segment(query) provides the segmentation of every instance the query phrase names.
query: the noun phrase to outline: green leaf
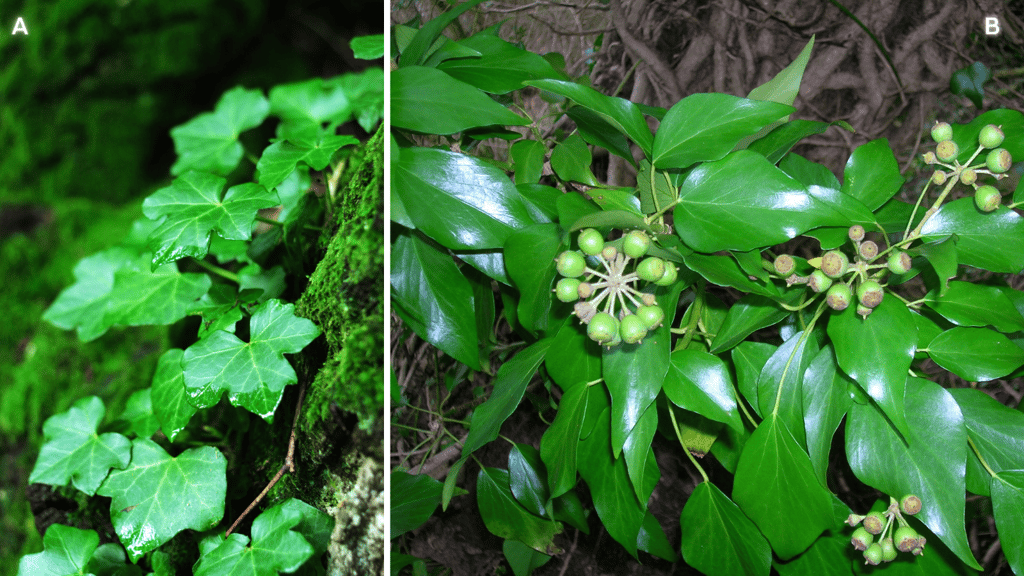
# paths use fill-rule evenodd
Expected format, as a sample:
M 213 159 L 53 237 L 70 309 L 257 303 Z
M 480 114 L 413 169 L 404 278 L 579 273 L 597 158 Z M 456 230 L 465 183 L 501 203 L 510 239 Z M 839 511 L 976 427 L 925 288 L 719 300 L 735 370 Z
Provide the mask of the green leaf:
M 201 340 L 219 329 L 234 333 L 236 323 L 242 318 L 241 304 L 238 291 L 232 286 L 227 284 L 216 284 L 205 294 L 189 308 L 189 313 L 201 315 L 203 321 L 198 330 L 198 336 Z
M 531 513 L 542 517 L 549 516 L 545 507 L 550 498 L 546 480 L 546 470 L 539 453 L 532 445 L 515 443 L 509 454 L 508 463 L 509 487 L 516 500 Z
M 980 268 L 998 273 L 1019 274 L 1024 268 L 1024 218 L 1006 207 L 1001 207 L 990 213 L 982 213 L 976 209 L 973 198 L 962 198 L 944 205 L 922 226 L 921 239 L 927 241 L 942 239 L 954 234 L 958 237 L 956 245 L 960 264 Z
M 146 388 L 135 392 L 129 397 L 124 410 L 119 417 L 118 420 L 127 424 L 125 428 L 126 433 L 135 435 L 139 437 L 151 437 L 160 427 L 159 421 L 154 414 L 151 396 L 151 388 Z
M 828 334 L 833 343 L 839 366 L 874 400 L 903 436 L 907 437 L 910 432 L 905 415 L 904 393 L 908 371 L 916 349 L 916 325 L 912 315 L 902 302 L 890 295 L 864 320 L 855 313 L 854 307 L 849 307 L 841 313 L 833 313 L 828 325 Z
M 992 501 L 993 513 L 1000 540 L 1004 542 L 1019 542 L 1024 536 L 1024 517 L 1020 514 L 1024 506 L 1024 470 L 1002 471 L 992 480 Z M 1004 548 L 1004 553 L 1009 564 L 1014 573 L 1024 572 L 1024 547 L 1011 545 Z
M 950 79 L 950 92 L 957 95 L 968 97 L 979 110 L 983 107 L 984 93 L 984 86 L 992 77 L 991 72 L 982 62 L 976 61 L 970 65 L 954 72 Z
M 84 530 L 58 524 L 51 524 L 43 537 L 44 551 L 34 554 L 25 555 L 19 560 L 17 576 L 65 576 L 90 574 L 86 566 L 100 543 L 98 534 L 92 530 Z
M 453 249 L 491 249 L 502 248 L 506 239 L 516 230 L 535 223 L 515 187 L 504 172 L 485 162 L 472 156 L 440 150 L 416 147 L 402 149 L 399 161 L 393 174 L 393 191 L 400 198 L 416 228 L 446 247 Z
M 435 41 L 441 36 L 441 32 L 455 19 L 469 9 L 481 3 L 484 0 L 467 0 L 435 18 L 423 24 L 422 28 L 418 29 L 401 52 L 400 65 L 404 67 L 411 65 L 423 63 Z
M 43 319 L 62 329 L 76 329 L 80 340 L 86 342 L 93 340 L 107 331 L 112 322 L 106 322 L 106 312 L 110 292 L 113 288 L 115 272 L 134 258 L 130 251 L 120 247 L 114 247 L 81 259 L 76 265 L 73 272 L 76 282 L 62 291 L 43 315 Z
M 222 194 L 226 179 L 208 173 L 189 171 L 176 178 L 170 186 L 158 190 L 143 201 L 143 212 L 149 219 L 160 220 L 160 224 L 150 235 L 150 247 L 154 250 L 153 268 L 189 256 L 201 259 L 207 254 L 213 232 L 228 240 L 248 240 L 251 236 L 253 223 L 258 210 L 279 204 L 277 194 L 257 184 L 250 183 L 233 186 Z
M 547 357 L 553 360 L 545 363 L 547 374 L 566 392 L 578 383 L 591 382 L 599 378 L 601 373 L 601 355 L 600 346 L 586 336 L 585 330 L 575 316 L 569 315 L 556 333 Z
M 614 126 L 597 113 L 590 109 L 582 106 L 571 106 L 565 113 L 576 125 L 579 132 L 588 143 L 606 149 L 610 153 L 620 156 L 634 166 L 637 164 L 630 150 L 629 140 Z
M 788 562 L 774 562 L 773 566 L 778 572 L 780 576 L 851 576 L 851 558 L 855 553 L 850 543 L 850 536 L 839 532 L 829 532 L 817 539 L 807 551 Z M 894 565 L 887 565 L 886 570 L 897 567 Z
M 842 192 L 858 199 L 872 211 L 876 210 L 888 201 L 898 192 L 904 181 L 887 139 L 882 138 L 863 144 L 855 149 L 848 160 L 844 172 Z
M 816 201 L 803 186 L 772 165 L 761 155 L 748 151 L 738 151 L 718 161 L 705 163 L 691 171 L 679 189 L 679 203 L 674 210 L 676 232 L 688 246 L 699 252 L 712 253 L 721 250 L 734 250 L 742 252 L 787 241 L 809 229 L 834 223 L 821 215 Z
M 474 87 L 458 80 L 439 70 L 417 66 L 408 66 L 390 72 L 391 94 L 391 121 L 393 126 L 417 132 L 431 134 L 452 134 L 472 128 L 495 125 L 506 126 L 518 126 L 530 124 L 528 120 L 512 112 Z
M 1024 363 L 1024 350 L 1004 335 L 986 328 L 971 328 L 955 327 L 935 337 L 928 347 L 929 355 L 939 366 L 969 381 L 976 382 L 993 380 L 1008 375 Z
M 187 315 L 197 299 L 207 293 L 212 283 L 209 275 L 196 273 L 179 273 L 175 264 L 169 263 L 150 270 L 148 253 L 132 264 L 117 270 L 113 287 L 108 297 L 105 323 L 135 326 L 140 325 L 164 325 L 171 324 Z
M 333 155 L 344 146 L 360 144 L 358 139 L 348 135 L 336 135 L 323 131 L 314 138 L 295 138 L 275 142 L 265 149 L 257 164 L 257 170 L 259 174 L 258 182 L 269 190 L 282 183 L 294 171 L 300 162 L 316 170 L 323 170 L 329 163 Z
M 687 500 L 680 517 L 682 536 L 681 545 L 683 557 L 687 564 L 710 576 L 767 575 L 771 564 L 771 547 L 755 526 L 725 494 L 708 481 L 697 485 Z
M 949 392 L 957 402 L 963 415 L 968 436 L 988 466 L 995 472 L 1024 469 L 1024 414 L 1000 403 L 981 390 L 966 388 L 950 388 Z M 984 495 L 990 495 L 991 475 L 981 465 L 976 455 L 972 453 L 968 458 L 967 466 L 968 470 L 967 478 L 968 490 Z M 972 476 L 980 481 L 981 487 L 972 487 Z M 971 467 L 976 468 L 977 475 L 972 475 Z
M 800 446 L 806 446 L 806 437 L 804 427 L 803 398 L 802 393 L 804 373 L 812 360 L 818 353 L 818 342 L 813 332 L 801 331 L 793 334 L 781 345 L 775 351 L 762 368 L 757 381 L 759 412 L 762 414 L 775 413 Z
M 640 161 L 637 177 L 637 189 L 641 203 L 641 209 L 643 213 L 648 214 L 654 213 L 675 200 L 675 190 L 667 173 L 653 170 L 649 161 L 644 159 Z
M 685 349 L 672 352 L 668 372 L 664 379 L 663 388 L 669 400 L 681 408 L 695 412 L 707 418 L 727 424 L 736 429 L 743 428 L 731 375 L 725 363 L 719 358 L 701 350 Z
M 560 179 L 567 181 L 577 181 L 589 186 L 598 186 L 599 183 L 591 171 L 590 167 L 592 160 L 591 152 L 579 133 L 574 133 L 561 142 L 555 145 L 551 153 L 550 160 L 551 166 Z
M 750 280 L 748 276 L 739 266 L 733 258 L 723 255 L 710 255 L 695 253 L 683 254 L 684 261 L 687 267 L 712 283 L 721 286 L 727 286 L 736 288 L 745 292 L 771 297 L 777 295 L 777 291 L 770 284 L 766 286 Z
M 429 519 L 440 502 L 443 487 L 442 483 L 424 474 L 413 475 L 403 470 L 395 470 L 391 472 L 390 492 L 391 496 L 390 531 L 390 538 L 394 539 L 422 525 Z
M 158 419 L 165 435 L 173 442 L 176 437 L 186 426 L 198 409 L 189 402 L 186 390 L 182 365 L 183 349 L 168 349 L 159 359 L 152 383 L 152 398 L 154 406 L 154 412 Z
M 731 356 L 737 375 L 737 388 L 756 413 L 761 416 L 757 384 L 758 379 L 763 368 L 778 348 L 765 342 L 758 342 L 744 341 L 731 350 Z
M 350 42 L 350 48 L 352 49 L 354 57 L 358 59 L 369 60 L 374 60 L 382 58 L 385 53 L 385 39 L 383 34 L 371 35 L 355 37 Z
M 278 265 L 266 270 L 254 262 L 237 271 L 239 279 L 239 289 L 243 292 L 259 289 L 262 293 L 248 301 L 262 303 L 270 299 L 279 297 L 284 291 L 286 287 L 285 280 L 286 276 L 283 266 Z
M 660 477 L 660 470 L 657 466 L 652 448 L 653 439 L 658 427 L 658 411 L 656 403 L 652 403 L 646 409 L 626 437 L 622 449 L 622 458 L 625 462 L 630 480 L 639 502 L 646 502 L 650 499 L 652 492 L 647 488 L 654 486 Z
M 588 387 L 584 382 L 564 390 L 555 419 L 544 433 L 540 443 L 540 453 L 548 471 L 548 484 L 552 498 L 556 498 L 572 489 L 576 482 L 578 450 L 580 431 L 588 406 Z M 554 357 L 554 344 L 550 352 Z
M 219 450 L 211 446 L 189 449 L 173 458 L 158 445 L 147 439 L 135 439 L 132 444 L 132 460 L 124 471 L 113 471 L 96 493 L 111 498 L 111 518 L 114 528 L 134 564 L 145 553 L 162 545 L 183 529 L 207 530 L 217 525 L 223 517 L 226 491 L 226 460 Z
M 646 154 L 650 155 L 654 139 L 639 107 L 635 104 L 622 98 L 607 96 L 593 89 L 574 82 L 555 80 L 536 80 L 525 83 L 572 100 L 581 106 L 589 109 L 637 144 Z
M 829 492 L 817 481 L 809 458 L 776 415 L 769 413 L 746 442 L 736 468 L 732 498 L 767 538 L 776 554 L 783 560 L 787 560 L 806 550 L 822 532 L 833 524 L 832 504 Z
M 506 239 L 504 254 L 506 268 L 510 278 L 520 294 L 518 306 L 518 318 L 524 329 L 533 332 L 545 331 L 549 323 L 552 304 L 552 288 L 557 273 L 553 262 L 560 251 L 568 247 L 560 239 L 559 228 L 556 224 L 537 224 L 515 232 Z
M 450 59 L 438 64 L 437 68 L 456 79 L 492 94 L 505 94 L 523 88 L 523 82 L 536 79 L 561 77 L 542 56 L 517 47 L 494 35 L 486 34 L 477 34 L 456 43 L 461 46 L 479 52 L 480 57 Z
M 332 135 L 335 127 L 355 117 L 365 131 L 370 132 L 382 112 L 384 80 L 382 70 L 371 68 L 362 72 L 345 74 L 328 79 L 318 77 L 303 81 L 275 86 L 269 93 L 271 112 L 284 120 L 278 131 L 279 136 L 301 132 L 307 133 L 324 128 Z
M 948 289 L 950 280 L 957 275 L 959 265 L 956 246 L 956 236 L 949 236 L 943 239 L 925 243 L 909 251 L 923 256 L 931 265 L 940 282 L 938 294 L 942 297 Z
M 98 435 L 97 430 L 105 415 L 105 408 L 101 399 L 94 395 L 77 401 L 68 411 L 53 415 L 44 422 L 43 430 L 46 440 L 28 480 L 31 484 L 37 482 L 64 487 L 69 481 L 79 490 L 91 496 L 107 476 L 111 468 L 124 469 L 131 459 L 131 442 L 120 434 L 111 432 Z
M 510 148 L 510 156 L 514 164 L 514 178 L 517 186 L 524 184 L 537 184 L 542 174 L 544 161 L 547 151 L 545 146 L 541 141 L 525 139 L 514 143 Z
M 537 342 L 522 350 L 499 368 L 490 398 L 473 411 L 469 433 L 463 445 L 462 454 L 464 458 L 479 448 L 497 438 L 502 424 L 517 409 L 528 384 L 535 374 L 545 356 L 552 341 L 548 338 Z
M 503 543 L 503 553 L 513 572 L 517 576 L 528 576 L 536 569 L 548 563 L 552 558 L 552 556 L 540 553 L 516 540 L 505 540 Z
M 234 170 L 244 153 L 244 149 L 238 138 L 242 132 L 260 125 L 267 116 L 271 107 L 260 89 L 247 90 L 239 86 L 224 93 L 216 105 L 214 112 L 201 114 L 186 123 L 171 129 L 170 133 L 179 157 L 171 169 L 171 174 L 178 175 L 191 170 L 203 171 L 225 176 Z
M 185 351 L 182 361 L 186 390 L 193 405 L 202 408 L 214 406 L 225 392 L 233 405 L 241 406 L 270 422 L 287 385 L 298 381 L 295 371 L 284 357 L 284 353 L 298 353 L 321 333 L 319 328 L 309 320 L 294 316 L 294 304 L 283 304 L 278 300 L 271 300 L 254 308 L 250 323 L 250 341 L 244 342 L 232 334 L 220 331 L 192 345 Z
M 516 501 L 509 487 L 509 471 L 494 468 L 482 467 L 477 478 L 477 500 L 482 520 L 491 533 L 503 538 L 518 540 L 538 551 L 550 555 L 561 552 L 554 543 L 554 536 L 562 532 L 562 524 L 550 521 L 531 514 Z
M 417 233 L 399 234 L 391 248 L 391 295 L 400 316 L 419 336 L 457 360 L 476 370 L 480 369 L 472 287 L 449 255 L 421 238 Z
M 730 349 L 737 345 L 753 332 L 776 324 L 788 316 L 790 312 L 784 309 L 773 300 L 757 294 L 748 294 L 735 303 L 729 310 L 721 327 L 715 336 L 710 351 L 714 353 L 719 353 Z M 786 291 L 786 296 L 797 296 L 797 291 Z M 787 304 L 794 304 L 792 300 Z
M 1004 333 L 1012 333 L 1024 330 L 1024 318 L 1007 296 L 998 287 L 981 285 L 970 282 L 955 281 L 948 284 L 948 289 L 943 295 L 934 289 L 925 296 L 924 303 L 937 313 L 956 325 L 973 327 L 992 326 Z
M 767 125 L 792 113 L 795 109 L 790 105 L 740 98 L 726 94 L 692 94 L 673 105 L 666 114 L 654 138 L 651 162 L 658 168 L 686 168 L 695 163 L 719 160 L 727 155 L 741 139 L 756 133 Z
M 967 565 L 980 569 L 970 551 L 964 525 L 965 501 L 965 464 L 967 453 L 967 438 L 963 416 L 954 398 L 937 384 L 911 377 L 907 382 L 906 411 L 909 433 L 904 435 L 909 445 L 894 432 L 883 414 L 871 404 L 853 404 L 849 412 L 846 428 L 846 451 L 852 470 L 861 481 L 893 497 L 911 494 L 918 495 L 923 504 L 922 511 L 915 516 L 927 526 Z
M 826 475 L 833 435 L 853 402 L 847 391 L 850 381 L 846 376 L 837 370 L 834 352 L 831 346 L 827 345 L 820 350 L 810 363 L 804 374 L 802 387 L 804 428 L 806 432 L 806 441 L 808 452 L 816 477 L 822 485 L 826 485 Z
M 296 499 L 290 499 L 263 512 L 253 522 L 251 544 L 249 537 L 233 532 L 215 548 L 202 554 L 195 571 L 196 576 L 277 576 L 279 572 L 291 573 L 298 569 L 314 552 L 313 548 L 300 532 L 293 530 L 305 519 L 300 509 L 290 505 Z

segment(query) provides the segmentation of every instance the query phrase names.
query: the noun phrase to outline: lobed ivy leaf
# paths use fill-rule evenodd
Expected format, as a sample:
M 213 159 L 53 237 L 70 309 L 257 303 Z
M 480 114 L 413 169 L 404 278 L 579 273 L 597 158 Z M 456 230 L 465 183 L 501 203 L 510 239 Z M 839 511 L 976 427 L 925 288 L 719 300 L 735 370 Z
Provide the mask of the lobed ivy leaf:
M 124 410 L 118 418 L 118 424 L 124 427 L 125 433 L 141 437 L 151 437 L 160 427 L 159 422 L 154 413 L 151 395 L 151 388 L 146 388 L 135 392 L 129 397 Z
M 383 34 L 370 35 L 355 37 L 349 42 L 355 58 L 366 60 L 374 60 L 382 58 L 385 52 L 385 42 Z
M 173 442 L 177 436 L 186 426 L 198 409 L 190 403 L 184 382 L 184 375 L 182 365 L 183 350 L 174 348 L 167 350 L 160 358 L 151 385 L 154 412 L 165 435 Z
M 43 537 L 43 552 L 23 556 L 19 562 L 17 576 L 67 576 L 91 574 L 88 565 L 99 545 L 99 536 L 94 530 L 84 530 L 58 524 L 51 524 Z
M 696 487 L 687 500 L 680 517 L 682 537 L 681 544 L 683 557 L 687 564 L 710 576 L 766 576 L 770 569 L 772 557 L 771 548 L 757 528 L 729 498 L 711 482 L 703 482 Z
M 315 170 L 323 170 L 337 151 L 346 146 L 359 144 L 359 140 L 349 135 L 335 135 L 327 131 L 320 131 L 315 135 L 302 134 L 273 143 L 265 149 L 257 164 L 258 178 L 259 183 L 269 190 L 275 188 L 293 173 L 300 162 Z
M 991 71 L 981 62 L 975 61 L 970 65 L 954 72 L 950 79 L 950 93 L 968 97 L 978 109 L 982 109 L 984 96 L 984 86 L 992 77 Z
M 131 442 L 121 434 L 110 432 L 97 435 L 97 429 L 105 414 L 105 408 L 101 399 L 94 395 L 77 401 L 68 411 L 52 416 L 45 421 L 43 429 L 46 440 L 29 478 L 30 483 L 39 482 L 63 487 L 70 481 L 76 488 L 89 495 L 94 495 L 112 468 L 124 469 L 131 459 Z
M 270 112 L 282 118 L 282 125 L 277 129 L 280 136 L 290 133 L 308 133 L 325 128 L 327 133 L 333 134 L 336 127 L 354 117 L 365 131 L 370 132 L 382 113 L 384 79 L 382 69 L 370 68 L 362 72 L 345 74 L 328 79 L 319 78 L 276 86 L 269 93 Z
M 137 562 L 145 553 L 162 545 L 183 529 L 204 530 L 212 528 L 223 518 L 226 491 L 226 460 L 219 450 L 210 446 L 190 449 L 173 458 L 157 444 L 147 439 L 136 439 L 132 444 L 131 462 L 125 470 L 112 472 L 96 493 L 111 498 L 111 519 L 115 530 L 133 562 Z
M 943 205 L 921 228 L 921 237 L 923 241 L 939 240 L 955 234 L 957 238 L 956 247 L 960 264 L 980 268 L 998 273 L 1019 274 L 1024 268 L 1024 218 L 1012 210 L 1002 206 L 989 214 L 978 211 L 972 198 L 962 198 Z
M 150 248 L 154 250 L 153 268 L 184 257 L 204 258 L 209 250 L 211 235 L 215 232 L 227 240 L 247 240 L 251 238 L 252 228 L 258 209 L 273 206 L 279 203 L 277 194 L 258 184 L 249 183 L 233 186 L 223 194 L 226 179 L 206 172 L 189 171 L 176 178 L 169 187 L 162 188 L 143 201 L 143 212 L 148 218 L 161 221 L 150 237 Z
M 104 334 L 111 324 L 106 321 L 106 312 L 110 293 L 113 288 L 116 271 L 133 259 L 133 255 L 130 250 L 120 247 L 114 247 L 81 259 L 76 265 L 73 272 L 76 282 L 62 291 L 43 315 L 43 319 L 62 329 L 76 329 L 79 339 L 83 342 L 88 342 Z
M 580 182 L 588 186 L 597 186 L 598 182 L 591 170 L 592 155 L 590 150 L 579 133 L 574 133 L 561 142 L 557 143 L 550 153 L 550 166 L 561 180 Z
M 215 108 L 214 112 L 201 114 L 184 124 L 171 129 L 170 133 L 179 157 L 171 169 L 171 174 L 178 175 L 194 169 L 225 176 L 234 170 L 244 153 L 244 149 L 238 138 L 241 132 L 260 125 L 267 116 L 271 107 L 260 89 L 248 90 L 239 86 L 224 93 Z
M 294 316 L 294 304 L 283 304 L 278 300 L 270 300 L 254 308 L 250 323 L 250 339 L 247 343 L 224 331 L 219 331 L 189 347 L 182 358 L 186 390 L 194 407 L 205 408 L 215 405 L 226 391 L 232 405 L 241 406 L 270 422 L 287 385 L 297 382 L 295 371 L 284 357 L 284 353 L 298 353 L 321 333 L 319 328 L 309 320 Z

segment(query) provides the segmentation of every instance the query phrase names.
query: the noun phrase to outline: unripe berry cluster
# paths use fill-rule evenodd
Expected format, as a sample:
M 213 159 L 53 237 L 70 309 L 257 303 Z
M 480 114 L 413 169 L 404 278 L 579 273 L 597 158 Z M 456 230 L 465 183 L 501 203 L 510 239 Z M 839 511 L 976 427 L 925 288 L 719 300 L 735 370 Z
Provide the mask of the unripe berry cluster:
M 962 184 L 974 187 L 974 197 L 977 208 L 985 213 L 996 210 L 1002 202 L 1001 194 L 995 187 L 978 183 L 978 174 L 989 174 L 998 179 L 1003 178 L 1013 162 L 1010 152 L 1000 146 L 1006 137 L 999 126 L 987 125 L 982 128 L 978 137 L 978 146 L 973 156 L 963 165 L 955 161 L 960 152 L 953 139 L 953 129 L 949 124 L 938 121 L 931 130 L 931 135 L 937 144 L 935 152 L 924 153 L 924 161 L 928 164 L 940 164 L 950 172 L 938 170 L 933 173 L 931 181 L 939 186 L 945 184 L 949 178 L 957 178 Z M 984 157 L 984 162 L 976 165 L 968 165 L 985 150 L 989 150 Z
M 651 245 L 651 240 L 644 231 L 634 230 L 622 237 L 621 250 L 606 243 L 603 235 L 595 229 L 584 229 L 578 236 L 579 251 L 567 250 L 556 258 L 556 269 L 563 278 L 558 281 L 554 290 L 558 299 L 564 302 L 576 302 L 573 313 L 587 326 L 587 336 L 600 344 L 611 347 L 623 342 L 631 344 L 640 343 L 650 330 L 657 328 L 664 321 L 665 313 L 657 303 L 654 295 L 637 290 L 635 284 L 640 280 L 659 286 L 669 286 L 677 280 L 678 272 L 674 264 L 653 256 L 645 257 Z M 593 269 L 587 265 L 587 255 L 598 262 L 603 270 Z M 626 271 L 632 262 L 636 266 L 632 272 Z
M 851 514 L 845 522 L 851 526 L 861 525 L 853 532 L 851 543 L 856 550 L 863 552 L 865 564 L 874 565 L 895 560 L 898 551 L 921 555 L 927 540 L 918 534 L 915 529 L 908 524 L 903 515 L 913 515 L 920 512 L 922 503 L 916 495 L 905 495 L 899 503 L 891 497 L 889 507 L 883 512 L 876 511 L 863 515 Z M 879 540 L 874 540 L 877 535 Z

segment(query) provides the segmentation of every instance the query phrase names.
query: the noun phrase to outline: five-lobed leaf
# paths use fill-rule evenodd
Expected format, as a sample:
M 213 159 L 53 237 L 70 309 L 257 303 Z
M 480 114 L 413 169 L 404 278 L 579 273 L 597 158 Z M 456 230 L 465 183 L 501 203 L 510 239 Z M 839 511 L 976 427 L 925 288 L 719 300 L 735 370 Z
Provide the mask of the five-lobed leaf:
M 322 132 L 314 137 L 304 135 L 274 142 L 264 151 L 257 164 L 258 178 L 259 183 L 268 189 L 275 188 L 293 173 L 299 163 L 303 163 L 315 170 L 323 170 L 337 151 L 346 146 L 358 144 L 358 140 L 348 135 L 336 135 L 326 132 Z
M 97 429 L 105 414 L 103 402 L 95 395 L 77 401 L 68 411 L 49 417 L 44 424 L 43 429 L 46 440 L 28 481 L 63 486 L 70 481 L 78 489 L 92 496 L 103 482 L 111 468 L 125 469 L 131 459 L 131 442 L 119 433 L 110 432 L 99 435 Z
M 70 576 L 91 574 L 87 570 L 88 564 L 99 544 L 99 535 L 94 530 L 85 530 L 53 523 L 47 530 L 43 538 L 44 551 L 23 556 L 19 561 L 17 576 Z
M 178 175 L 190 170 L 199 170 L 226 176 L 236 167 L 245 152 L 238 138 L 241 132 L 260 125 L 266 117 L 270 109 L 269 103 L 260 90 L 247 90 L 239 86 L 224 93 L 213 112 L 201 114 L 188 122 L 172 129 L 171 134 L 179 158 L 171 168 L 172 174 Z
M 154 413 L 159 421 L 162 431 L 173 442 L 177 436 L 186 426 L 198 409 L 189 402 L 189 398 L 185 388 L 182 364 L 183 350 L 175 348 L 167 350 L 160 358 L 151 385 L 151 395 Z
M 294 304 L 283 304 L 278 300 L 270 300 L 254 308 L 250 323 L 250 339 L 247 343 L 224 331 L 219 331 L 187 348 L 183 357 L 185 387 L 193 405 L 202 408 L 213 406 L 226 391 L 232 405 L 241 406 L 270 422 L 286 385 L 297 382 L 295 371 L 284 357 L 283 353 L 298 353 L 321 333 L 319 328 L 309 320 L 294 316 Z

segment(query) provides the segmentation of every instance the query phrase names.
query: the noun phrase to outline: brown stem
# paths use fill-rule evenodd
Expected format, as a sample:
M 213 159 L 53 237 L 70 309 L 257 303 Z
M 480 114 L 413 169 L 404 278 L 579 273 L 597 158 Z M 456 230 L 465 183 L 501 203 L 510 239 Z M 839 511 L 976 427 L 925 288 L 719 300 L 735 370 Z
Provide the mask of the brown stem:
M 304 398 L 306 387 L 304 383 L 301 387 L 291 430 L 286 458 L 284 463 L 269 483 L 263 490 L 235 521 L 225 533 L 225 537 L 231 534 L 242 520 L 259 504 L 273 486 L 279 481 L 286 471 L 295 473 L 294 457 L 295 441 L 296 437 L 295 433 L 300 413 Z

